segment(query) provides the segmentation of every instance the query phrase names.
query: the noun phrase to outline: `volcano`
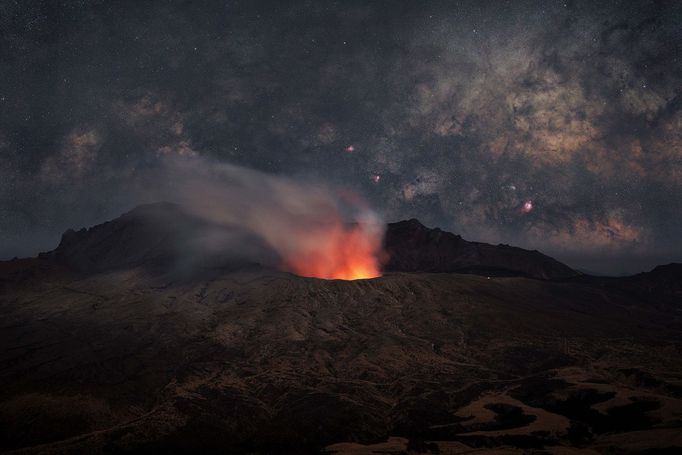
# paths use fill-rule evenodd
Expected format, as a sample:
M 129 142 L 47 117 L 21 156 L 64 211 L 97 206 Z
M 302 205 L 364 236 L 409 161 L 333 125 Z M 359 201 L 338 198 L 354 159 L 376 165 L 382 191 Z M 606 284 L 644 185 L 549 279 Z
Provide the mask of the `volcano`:
M 83 273 L 94 273 L 122 268 L 143 267 L 168 271 L 188 261 L 188 251 L 198 260 L 206 261 L 216 266 L 244 267 L 264 263 L 277 264 L 273 254 L 262 242 L 237 228 L 213 225 L 184 211 L 178 204 L 158 203 L 140 206 L 116 219 L 90 228 L 77 231 L 69 230 L 64 233 L 58 247 L 54 251 L 40 255 Z M 387 224 L 383 249 L 385 264 L 384 269 L 389 272 L 448 272 L 471 273 L 489 276 L 522 276 L 541 279 L 561 279 L 579 276 L 578 272 L 542 253 L 509 246 L 466 241 L 457 235 L 437 229 L 427 228 L 415 219 Z M 222 240 L 215 249 L 199 249 L 201 237 L 214 237 L 220 232 Z M 359 230 L 356 224 L 343 229 L 349 236 L 339 238 L 339 242 L 351 240 Z M 361 250 L 370 250 L 363 242 L 350 243 L 347 249 L 354 246 Z M 332 274 L 322 273 L 316 275 L 312 271 L 301 275 L 329 278 Z M 367 272 L 358 274 L 358 278 L 376 277 L 379 273 Z M 295 270 L 307 270 L 306 265 L 300 264 Z M 350 270 L 341 277 L 354 278 Z M 348 253 L 339 259 L 344 261 L 352 255 Z M 248 254 L 243 253 L 245 244 L 250 245 L 246 250 Z
M 162 452 L 281 453 L 464 453 L 476 451 L 567 453 L 634 453 L 649 449 L 682 451 L 682 314 L 680 310 L 681 264 L 671 264 L 631 277 L 615 278 L 586 276 L 541 253 L 508 246 L 472 242 L 412 220 L 387 225 L 383 249 L 386 254 L 381 278 L 354 280 L 332 280 L 303 277 L 280 269 L 280 259 L 266 243 L 248 233 L 214 225 L 185 212 L 180 206 L 165 203 L 141 206 L 105 224 L 65 233 L 56 249 L 38 257 L 0 262 L 0 450 L 21 453 Z

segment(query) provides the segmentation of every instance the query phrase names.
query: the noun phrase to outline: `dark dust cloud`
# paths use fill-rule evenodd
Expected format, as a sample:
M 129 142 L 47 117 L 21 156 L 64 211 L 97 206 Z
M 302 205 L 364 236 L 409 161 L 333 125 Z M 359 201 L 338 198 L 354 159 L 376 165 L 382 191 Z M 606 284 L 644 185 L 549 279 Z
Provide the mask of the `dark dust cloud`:
M 4 1 L 0 2 L 0 258 L 28 255 L 53 248 L 66 228 L 97 224 L 149 199 L 159 179 L 157 170 L 167 158 L 200 157 L 294 178 L 313 179 L 362 196 L 387 222 L 416 216 L 426 224 L 460 233 L 464 238 L 540 249 L 574 266 L 604 273 L 634 272 L 682 258 L 682 2 L 627 2 L 585 1 L 430 2 L 88 1 Z

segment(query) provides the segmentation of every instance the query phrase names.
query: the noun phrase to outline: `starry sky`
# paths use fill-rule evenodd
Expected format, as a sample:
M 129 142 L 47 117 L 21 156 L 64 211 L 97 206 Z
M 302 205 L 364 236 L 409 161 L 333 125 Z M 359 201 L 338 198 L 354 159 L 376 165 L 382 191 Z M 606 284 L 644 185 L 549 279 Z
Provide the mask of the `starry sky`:
M 64 229 L 100 223 L 134 207 L 146 189 L 157 184 L 154 172 L 167 157 L 201 157 L 298 179 L 313 179 L 363 197 L 387 222 L 416 217 L 425 224 L 461 234 L 465 239 L 512 244 L 542 251 L 578 268 L 599 273 L 633 273 L 682 258 L 682 2 L 674 1 L 311 1 L 59 1 L 1 0 L 0 15 L 0 258 L 32 255 L 55 247 Z

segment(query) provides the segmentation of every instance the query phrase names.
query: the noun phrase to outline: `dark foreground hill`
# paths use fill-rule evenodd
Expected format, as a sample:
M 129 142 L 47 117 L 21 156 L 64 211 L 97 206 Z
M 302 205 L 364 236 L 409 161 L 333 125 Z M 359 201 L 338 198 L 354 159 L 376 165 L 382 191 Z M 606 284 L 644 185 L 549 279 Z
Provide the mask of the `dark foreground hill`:
M 679 265 L 624 279 L 571 278 L 559 281 L 449 273 L 390 273 L 376 280 L 330 281 L 299 277 L 262 268 L 228 268 L 203 261 L 198 275 L 162 272 L 163 261 L 143 242 L 133 249 L 134 264 L 118 251 L 98 251 L 88 271 L 54 259 L 57 253 L 0 264 L 0 450 L 21 453 L 169 452 L 272 453 L 466 453 L 493 449 L 501 453 L 638 453 L 647 449 L 678 451 L 682 448 L 682 308 L 673 284 L 659 291 L 657 283 L 678 283 Z M 113 266 L 95 269 L 102 254 Z M 110 226 L 103 238 L 118 235 Z

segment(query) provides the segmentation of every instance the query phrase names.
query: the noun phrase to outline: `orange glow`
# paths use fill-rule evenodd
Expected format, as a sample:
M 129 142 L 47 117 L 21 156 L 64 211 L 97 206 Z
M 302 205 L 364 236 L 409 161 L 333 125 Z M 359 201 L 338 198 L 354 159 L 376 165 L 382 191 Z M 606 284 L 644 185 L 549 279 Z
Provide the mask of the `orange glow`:
M 336 222 L 334 225 L 323 227 L 307 234 L 313 247 L 304 252 L 299 251 L 284 259 L 283 268 L 300 276 L 333 279 L 349 280 L 375 278 L 381 276 L 380 268 L 381 248 L 381 233 L 374 227 L 358 224 L 348 227 Z

